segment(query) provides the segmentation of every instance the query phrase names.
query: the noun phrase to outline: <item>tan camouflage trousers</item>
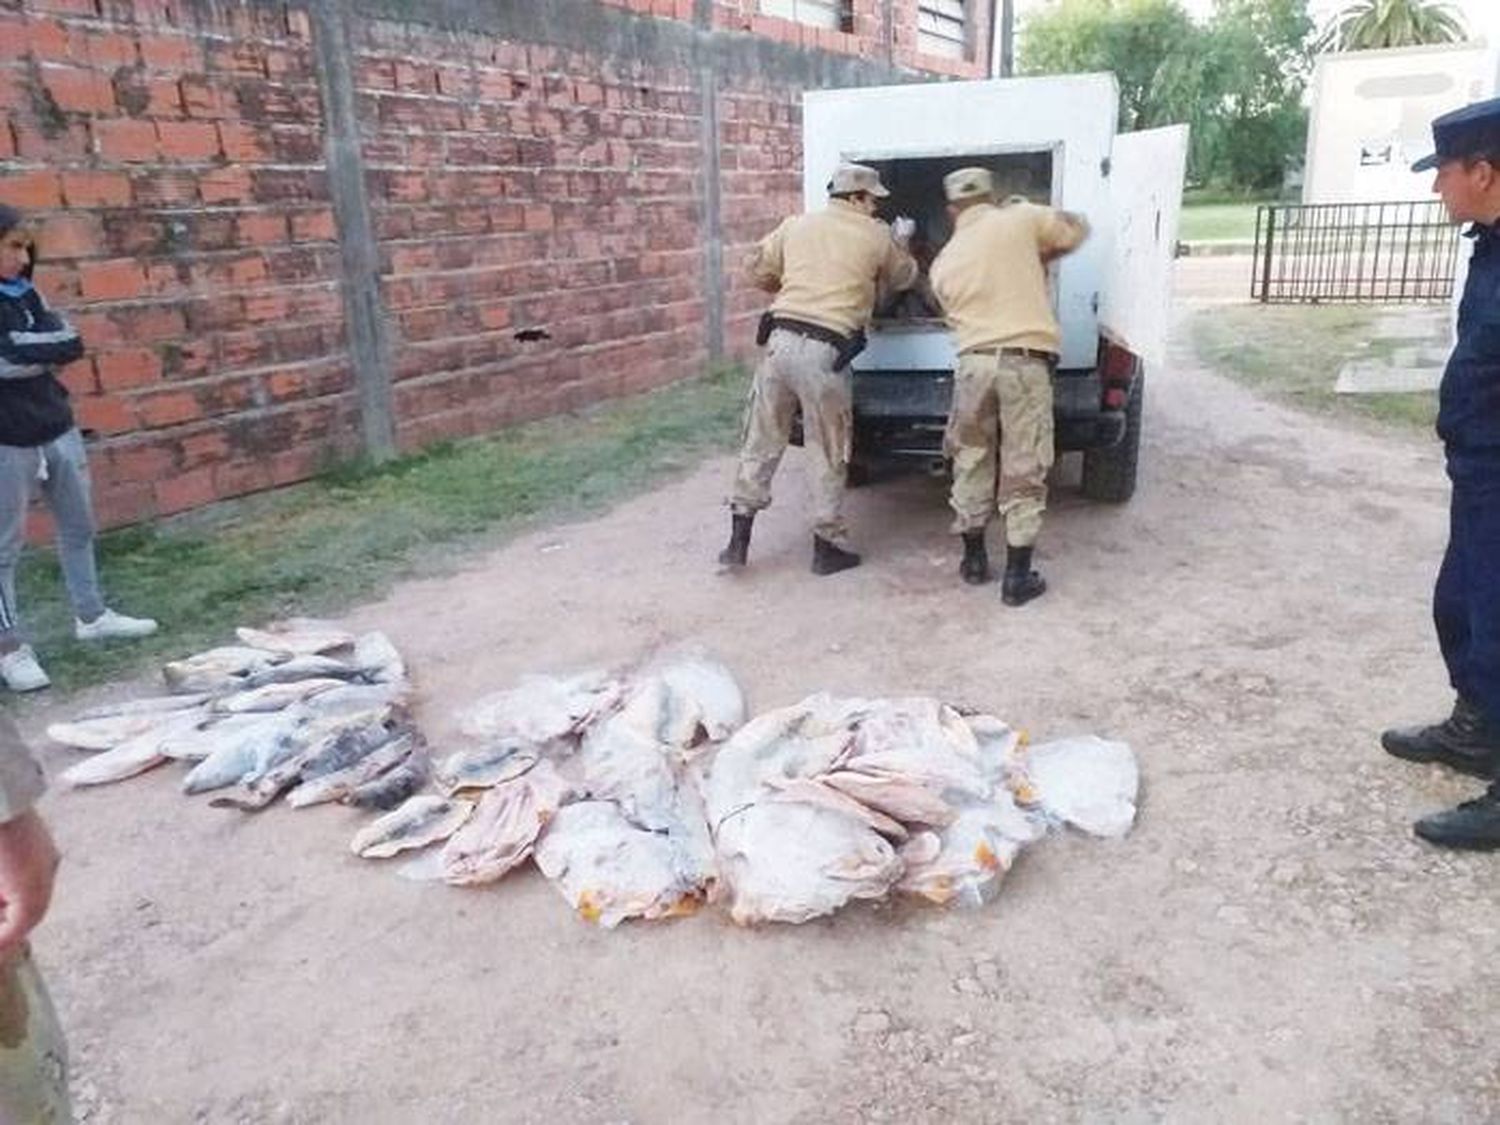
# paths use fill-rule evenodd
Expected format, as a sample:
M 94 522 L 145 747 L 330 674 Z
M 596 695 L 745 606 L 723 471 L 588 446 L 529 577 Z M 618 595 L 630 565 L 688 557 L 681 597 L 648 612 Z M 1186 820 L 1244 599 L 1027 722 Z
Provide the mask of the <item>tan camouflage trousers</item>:
M 957 534 L 983 529 L 998 511 L 1005 521 L 1006 541 L 1010 546 L 1031 546 L 1038 538 L 1046 506 L 1046 479 L 1054 459 L 1054 422 L 1051 368 L 1045 361 L 1025 356 L 967 353 L 960 355 L 955 375 L 953 399 L 944 445 L 954 464 L 950 504 L 956 514 L 952 529 Z
M 65 1125 L 73 1120 L 67 1090 L 65 1042 L 45 985 L 28 952 L 0 967 L 0 1121 L 7 1125 Z
M 755 376 L 746 413 L 740 458 L 730 506 L 736 514 L 752 514 L 770 506 L 772 481 L 788 443 L 795 409 L 801 406 L 816 535 L 845 548 L 849 535 L 841 512 L 852 437 L 852 391 L 849 370 L 833 370 L 836 349 L 832 345 L 781 329 L 772 332 Z

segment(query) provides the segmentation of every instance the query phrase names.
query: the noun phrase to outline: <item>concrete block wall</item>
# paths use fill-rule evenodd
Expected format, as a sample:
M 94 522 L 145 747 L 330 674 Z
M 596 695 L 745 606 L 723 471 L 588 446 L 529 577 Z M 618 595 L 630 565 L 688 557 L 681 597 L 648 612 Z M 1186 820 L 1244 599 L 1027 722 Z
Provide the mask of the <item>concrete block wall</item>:
M 915 0 L 856 0 L 853 33 L 828 32 L 758 15 L 756 0 L 558 0 L 496 5 L 477 0 L 30 0 L 0 3 L 0 198 L 35 213 L 42 232 L 41 288 L 81 326 L 91 350 L 64 374 L 90 441 L 97 502 L 105 524 L 131 523 L 312 476 L 322 464 L 364 451 L 383 455 L 671 382 L 719 357 L 745 354 L 762 298 L 744 284 L 739 265 L 749 245 L 800 204 L 800 93 L 806 88 L 984 73 L 984 59 L 960 64 L 915 55 Z

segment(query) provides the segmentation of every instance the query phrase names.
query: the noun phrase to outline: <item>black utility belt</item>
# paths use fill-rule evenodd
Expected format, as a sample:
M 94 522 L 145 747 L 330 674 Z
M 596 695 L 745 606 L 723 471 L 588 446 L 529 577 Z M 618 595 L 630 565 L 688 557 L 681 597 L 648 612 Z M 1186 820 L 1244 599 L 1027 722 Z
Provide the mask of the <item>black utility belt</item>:
M 774 315 L 770 312 L 765 312 L 760 319 L 756 337 L 757 345 L 764 346 L 773 331 L 782 330 L 831 345 L 836 351 L 834 370 L 845 367 L 867 346 L 867 340 L 863 331 L 857 330 L 851 335 L 847 336 L 821 325 L 792 318 Z
M 1012 356 L 1027 358 L 1040 361 L 1052 366 L 1056 366 L 1059 356 L 1053 352 L 1028 348 L 999 346 L 974 348 L 968 350 L 963 354 L 971 354 L 994 355 L 999 357 Z

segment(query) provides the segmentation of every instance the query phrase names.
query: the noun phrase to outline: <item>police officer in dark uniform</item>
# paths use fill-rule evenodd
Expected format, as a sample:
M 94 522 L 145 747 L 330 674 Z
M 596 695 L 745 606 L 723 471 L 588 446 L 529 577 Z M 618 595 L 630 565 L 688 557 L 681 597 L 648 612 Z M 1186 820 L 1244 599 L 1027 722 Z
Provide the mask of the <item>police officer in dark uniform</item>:
M 1381 743 L 1389 753 L 1407 760 L 1439 763 L 1492 782 L 1484 795 L 1416 822 L 1416 835 L 1441 846 L 1478 850 L 1500 849 L 1500 708 L 1500 101 L 1499 97 L 1445 114 L 1432 123 L 1436 152 L 1413 165 L 1413 171 L 1438 170 L 1434 187 L 1454 221 L 1470 223 L 1465 233 L 1473 242 L 1469 272 L 1459 311 L 1457 339 L 1442 380 L 1437 428 L 1444 445 L 1452 491 L 1449 541 L 1436 584 L 1434 614 L 1439 643 L 1457 698 L 1451 716 L 1434 726 L 1384 732 Z

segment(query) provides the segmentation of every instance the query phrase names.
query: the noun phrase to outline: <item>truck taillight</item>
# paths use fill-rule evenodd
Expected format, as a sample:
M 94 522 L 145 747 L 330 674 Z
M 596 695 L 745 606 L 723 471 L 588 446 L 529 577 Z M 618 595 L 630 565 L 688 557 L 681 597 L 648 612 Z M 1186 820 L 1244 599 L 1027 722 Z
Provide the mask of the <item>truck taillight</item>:
M 1102 343 L 1099 365 L 1102 404 L 1105 409 L 1116 410 L 1126 407 L 1130 385 L 1138 372 L 1139 364 L 1137 357 L 1127 349 L 1107 341 Z

